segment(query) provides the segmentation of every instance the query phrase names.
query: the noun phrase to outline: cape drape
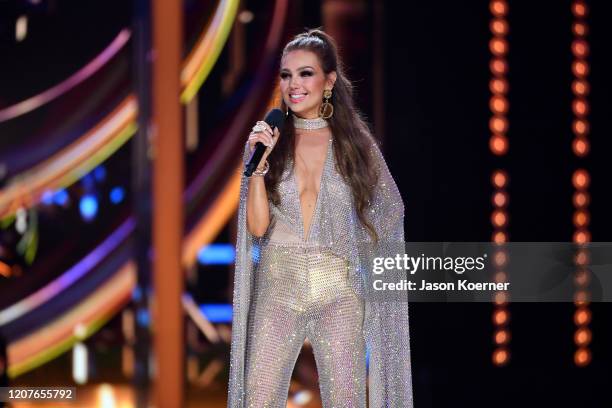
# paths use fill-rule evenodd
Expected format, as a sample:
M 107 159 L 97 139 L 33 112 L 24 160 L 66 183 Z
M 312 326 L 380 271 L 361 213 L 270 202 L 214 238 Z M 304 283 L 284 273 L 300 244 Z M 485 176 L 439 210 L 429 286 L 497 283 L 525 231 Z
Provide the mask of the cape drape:
M 369 218 L 380 239 L 380 244 L 374 245 L 369 235 L 357 217 L 350 188 L 335 168 L 332 141 L 328 149 L 328 158 L 324 167 L 318 199 L 320 222 L 310 233 L 312 237 L 349 262 L 349 278 L 356 293 L 365 297 L 364 335 L 369 352 L 369 408 L 391 407 L 396 408 L 413 408 L 408 309 L 408 302 L 397 295 L 383 301 L 365 295 L 364 285 L 367 280 L 365 274 L 372 266 L 365 263 L 359 249 L 365 245 L 374 246 L 375 256 L 395 257 L 398 246 L 384 243 L 404 243 L 404 207 L 401 196 L 376 143 L 372 141 L 371 154 L 379 175 L 368 213 Z M 259 252 L 266 244 L 266 234 L 259 239 L 248 232 L 246 222 L 246 201 L 248 189 L 248 179 L 243 175 L 241 180 L 233 298 L 233 316 L 228 403 L 228 408 L 243 408 L 245 392 L 245 371 L 247 328 Z M 296 211 L 300 211 L 299 195 L 293 176 L 293 163 L 288 163 L 279 186 L 282 202 L 277 206 L 270 204 L 272 219 L 280 218 L 288 225 L 294 226 L 300 237 L 303 233 L 303 224 L 295 218 Z M 242 162 L 247 162 L 249 150 L 246 143 Z

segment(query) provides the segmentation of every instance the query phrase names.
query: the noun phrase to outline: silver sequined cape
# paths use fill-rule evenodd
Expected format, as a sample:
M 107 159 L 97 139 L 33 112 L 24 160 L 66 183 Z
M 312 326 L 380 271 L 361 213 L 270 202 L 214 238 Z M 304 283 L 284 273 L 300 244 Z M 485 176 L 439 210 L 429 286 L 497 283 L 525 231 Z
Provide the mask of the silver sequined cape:
M 396 408 L 408 408 L 413 407 L 409 333 L 408 304 L 405 300 L 371 301 L 366 296 L 365 309 L 364 334 L 369 351 L 369 408 L 391 407 Z M 368 267 L 358 253 L 358 248 L 372 241 L 357 217 L 350 189 L 334 166 L 333 142 L 329 146 L 309 237 L 330 248 L 333 253 L 346 259 L 349 263 L 349 278 L 356 292 L 364 295 L 364 278 L 361 271 Z M 259 250 L 267 244 L 267 234 L 260 238 L 252 236 L 247 230 L 246 217 L 246 203 L 249 180 L 243 176 L 241 182 L 236 250 L 233 302 L 233 319 L 228 404 L 229 408 L 244 408 L 246 343 L 249 311 L 252 297 L 253 281 L 257 268 L 256 262 Z M 395 182 L 377 145 L 372 140 L 371 149 L 373 163 L 378 167 L 379 177 L 368 215 L 381 240 L 388 242 L 404 242 L 404 206 Z M 304 236 L 299 194 L 295 180 L 292 163 L 288 163 L 279 186 L 281 202 L 278 206 L 271 204 L 271 226 L 276 220 L 294 229 L 294 233 L 300 237 Z M 398 252 L 380 244 L 375 251 L 377 256 L 394 256 Z M 244 163 L 248 158 L 248 143 L 244 151 Z

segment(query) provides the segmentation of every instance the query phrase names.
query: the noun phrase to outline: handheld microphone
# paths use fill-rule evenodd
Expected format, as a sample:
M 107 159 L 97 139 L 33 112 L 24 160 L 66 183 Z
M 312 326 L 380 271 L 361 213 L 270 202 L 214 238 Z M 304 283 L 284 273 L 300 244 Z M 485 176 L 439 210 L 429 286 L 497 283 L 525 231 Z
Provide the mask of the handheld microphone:
M 257 142 L 254 150 L 248 163 L 245 168 L 244 175 L 250 177 L 255 170 L 258 166 L 266 150 L 266 146 L 262 142 Z M 267 113 L 264 120 L 272 129 L 277 128 L 281 133 L 284 122 L 285 114 L 279 109 L 273 109 Z

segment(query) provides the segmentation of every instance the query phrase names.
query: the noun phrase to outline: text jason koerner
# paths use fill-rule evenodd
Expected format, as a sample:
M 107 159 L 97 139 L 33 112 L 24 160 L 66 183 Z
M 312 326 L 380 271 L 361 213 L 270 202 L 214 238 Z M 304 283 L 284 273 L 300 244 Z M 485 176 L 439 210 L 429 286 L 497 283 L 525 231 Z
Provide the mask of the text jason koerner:
M 508 282 L 501 283 L 487 282 L 470 282 L 467 280 L 459 280 L 456 282 L 428 282 L 422 279 L 419 286 L 416 281 L 402 280 L 398 282 L 384 282 L 381 280 L 376 280 L 372 283 L 375 290 L 409 291 L 419 290 L 430 291 L 502 291 L 508 290 L 510 283 Z

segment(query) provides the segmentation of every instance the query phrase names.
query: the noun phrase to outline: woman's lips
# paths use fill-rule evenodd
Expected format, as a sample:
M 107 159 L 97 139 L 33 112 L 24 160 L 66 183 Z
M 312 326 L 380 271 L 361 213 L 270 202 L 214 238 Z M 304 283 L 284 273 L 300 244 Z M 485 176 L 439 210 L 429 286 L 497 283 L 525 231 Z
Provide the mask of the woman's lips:
M 306 95 L 307 94 L 290 94 L 289 97 L 291 103 L 296 104 L 301 102 L 305 99 Z

